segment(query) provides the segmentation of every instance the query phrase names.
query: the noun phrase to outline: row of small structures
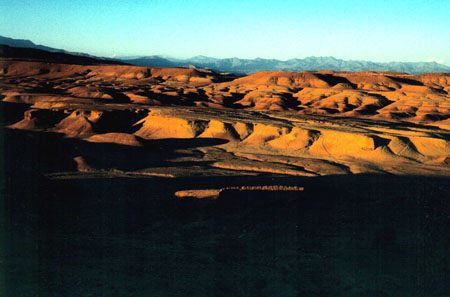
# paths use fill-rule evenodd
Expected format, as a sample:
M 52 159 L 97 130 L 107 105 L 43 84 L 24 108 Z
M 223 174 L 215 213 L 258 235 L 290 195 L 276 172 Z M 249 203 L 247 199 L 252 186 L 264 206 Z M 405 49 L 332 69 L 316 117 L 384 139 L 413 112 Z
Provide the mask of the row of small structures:
M 263 186 L 251 186 L 231 187 L 227 187 L 220 189 L 220 192 L 233 190 L 244 191 L 303 191 L 305 187 L 291 186 L 276 185 L 272 185 L 268 186 L 267 185 Z
M 243 191 L 304 191 L 304 187 L 293 186 L 275 185 L 266 185 L 264 186 L 241 186 L 227 187 L 219 189 L 207 189 L 187 190 L 177 191 L 175 194 L 176 197 L 183 198 L 210 198 L 214 199 L 219 197 L 220 194 L 236 191 L 242 192 Z

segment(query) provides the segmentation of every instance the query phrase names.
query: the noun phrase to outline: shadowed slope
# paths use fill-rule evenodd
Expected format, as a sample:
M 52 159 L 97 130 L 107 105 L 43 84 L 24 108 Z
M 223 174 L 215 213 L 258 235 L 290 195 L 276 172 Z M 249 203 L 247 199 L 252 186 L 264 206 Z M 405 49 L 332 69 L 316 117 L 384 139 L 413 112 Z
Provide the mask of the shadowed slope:
M 440 126 L 448 126 L 446 121 L 450 116 L 449 94 L 450 86 L 450 74 L 434 74 L 412 75 L 389 72 L 361 72 L 357 73 L 325 71 L 296 73 L 292 72 L 262 72 L 239 78 L 228 75 L 218 74 L 209 70 L 178 68 L 154 68 L 118 65 L 90 66 L 28 62 L 20 62 L 4 59 L 0 63 L 0 69 L 3 82 L 1 93 L 4 101 L 25 103 L 66 101 L 119 103 L 197 106 L 259 110 L 296 111 L 305 114 L 339 115 L 353 117 L 370 117 L 386 119 L 397 119 L 415 122 L 435 122 Z
M 60 52 L 51 52 L 41 49 L 30 48 L 20 47 L 13 47 L 6 45 L 0 44 L 0 57 L 21 60 L 43 61 L 52 63 L 75 64 L 84 65 L 107 64 L 124 65 L 128 65 L 128 63 L 116 60 L 110 59 L 103 59 L 83 56 Z

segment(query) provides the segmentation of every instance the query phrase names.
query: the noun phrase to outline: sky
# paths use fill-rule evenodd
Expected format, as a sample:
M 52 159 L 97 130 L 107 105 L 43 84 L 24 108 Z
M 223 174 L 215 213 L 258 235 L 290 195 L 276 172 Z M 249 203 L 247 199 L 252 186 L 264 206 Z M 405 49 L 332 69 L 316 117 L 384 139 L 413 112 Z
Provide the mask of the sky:
M 282 1 L 230 0 L 84 0 L 0 0 L 0 35 L 13 38 L 28 39 L 35 43 L 57 48 L 103 56 L 150 55 L 160 55 L 183 58 L 201 55 L 219 58 L 237 57 L 242 58 L 270 58 L 283 60 L 313 56 L 333 56 L 337 58 L 381 62 L 399 61 L 403 62 L 434 61 L 450 65 L 450 0 L 374 0 L 370 1 L 318 0 L 286 0 Z

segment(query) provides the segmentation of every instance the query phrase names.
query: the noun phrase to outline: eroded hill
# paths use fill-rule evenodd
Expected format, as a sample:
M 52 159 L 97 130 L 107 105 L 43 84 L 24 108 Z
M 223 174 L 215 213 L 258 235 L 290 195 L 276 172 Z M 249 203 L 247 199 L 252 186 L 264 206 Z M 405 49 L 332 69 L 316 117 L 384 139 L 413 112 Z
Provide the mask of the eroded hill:
M 87 148 L 67 155 L 74 165 L 70 170 L 81 176 L 92 174 L 124 176 L 223 176 L 240 174 L 309 176 L 374 172 L 381 173 L 430 175 L 450 175 L 450 74 L 432 74 L 414 75 L 386 72 L 338 72 L 328 71 L 295 73 L 287 72 L 262 72 L 243 77 L 215 73 L 209 70 L 177 68 L 154 68 L 120 65 L 77 65 L 16 61 L 5 59 L 0 61 L 1 81 L 1 95 L 4 102 L 30 104 L 22 120 L 9 126 L 15 129 L 54 132 L 69 139 L 79 139 Z M 133 158 L 144 160 L 158 153 L 165 162 L 145 161 L 132 165 L 95 155 L 90 147 L 107 143 L 122 147 L 133 147 Z M 68 168 L 61 168 L 48 173 L 55 177 L 65 176 L 57 172 L 67 172 Z

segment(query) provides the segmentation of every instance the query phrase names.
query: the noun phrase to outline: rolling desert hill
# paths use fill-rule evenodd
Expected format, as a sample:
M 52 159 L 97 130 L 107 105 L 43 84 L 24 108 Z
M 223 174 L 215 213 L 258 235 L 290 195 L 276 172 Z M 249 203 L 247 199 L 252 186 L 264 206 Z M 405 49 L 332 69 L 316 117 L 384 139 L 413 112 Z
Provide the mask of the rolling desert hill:
M 156 140 L 172 139 L 217 140 L 217 145 L 186 149 L 187 157 L 172 159 L 169 167 L 123 169 L 120 164 L 100 167 L 103 173 L 147 175 L 156 174 L 171 176 L 190 174 L 277 174 L 297 176 L 310 176 L 375 172 L 397 174 L 449 175 L 450 143 L 450 104 L 449 100 L 450 74 L 431 74 L 413 75 L 391 72 L 338 72 L 330 71 L 308 72 L 262 72 L 242 77 L 218 74 L 208 70 L 180 68 L 154 68 L 123 65 L 78 65 L 20 61 L 3 58 L 0 63 L 2 73 L 1 94 L 3 102 L 30 105 L 22 120 L 12 124 L 9 128 L 52 132 L 89 142 L 101 142 L 140 147 L 144 150 Z M 193 168 L 181 168 L 182 160 L 196 164 Z
M 450 217 L 450 73 L 409 74 L 402 72 L 365 71 L 355 72 L 326 70 L 297 72 L 269 71 L 240 76 L 191 67 L 151 67 L 105 63 L 100 60 L 27 48 L 17 49 L 2 45 L 3 55 L 0 59 L 0 179 L 2 255 L 7 296 L 20 296 L 278 296 L 445 296 L 450 289 L 448 281 Z

